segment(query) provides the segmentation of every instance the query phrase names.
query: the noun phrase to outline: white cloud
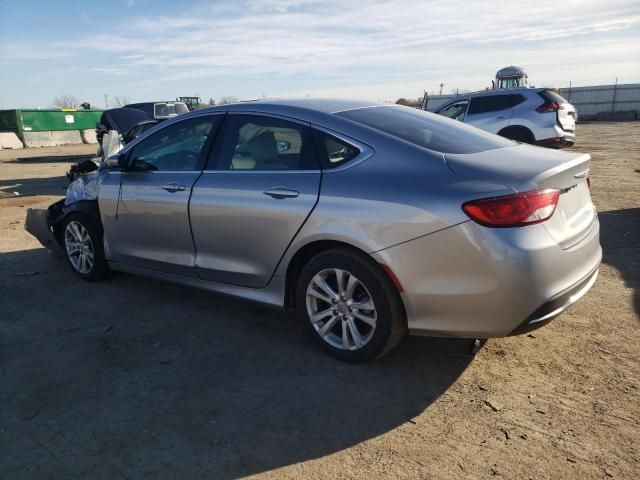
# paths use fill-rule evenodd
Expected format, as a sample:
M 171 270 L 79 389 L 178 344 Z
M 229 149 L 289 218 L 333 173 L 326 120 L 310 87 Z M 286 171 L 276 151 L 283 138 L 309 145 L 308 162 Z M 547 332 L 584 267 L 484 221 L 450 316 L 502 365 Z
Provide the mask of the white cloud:
M 170 17 L 149 11 L 145 17 L 120 18 L 113 32 L 89 35 L 66 42 L 50 42 L 47 47 L 62 58 L 90 54 L 101 60 L 91 70 L 108 76 L 129 77 L 134 83 L 146 75 L 158 82 L 188 82 L 208 78 L 262 78 L 280 86 L 277 92 L 323 93 L 342 92 L 377 97 L 384 90 L 391 92 L 406 88 L 404 95 L 420 94 L 423 88 L 433 88 L 443 81 L 450 87 L 483 87 L 499 67 L 513 63 L 538 69 L 540 78 L 551 83 L 571 80 L 569 68 L 573 68 L 574 81 L 580 77 L 592 79 L 605 66 L 634 74 L 633 60 L 640 57 L 640 4 L 635 0 L 614 0 L 603 4 L 600 0 L 515 2 L 496 3 L 492 1 L 458 2 L 440 0 L 417 2 L 406 0 L 383 1 L 329 0 L 318 2 L 307 0 L 248 0 L 219 4 Z M 43 51 L 38 45 L 16 46 L 15 56 Z M 264 89 L 259 83 L 247 96 L 260 95 Z

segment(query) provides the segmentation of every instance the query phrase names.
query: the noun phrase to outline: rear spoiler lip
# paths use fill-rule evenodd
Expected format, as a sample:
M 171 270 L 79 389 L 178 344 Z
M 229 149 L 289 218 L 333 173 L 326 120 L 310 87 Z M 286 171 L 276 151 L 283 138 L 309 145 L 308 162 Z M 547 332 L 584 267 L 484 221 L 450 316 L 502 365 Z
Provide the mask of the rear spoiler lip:
M 515 193 L 547 188 L 556 188 L 561 189 L 574 186 L 582 179 L 573 177 L 577 174 L 582 174 L 589 169 L 591 158 L 589 153 L 567 152 L 562 152 L 564 159 L 545 170 L 534 171 L 520 177 L 501 176 L 501 172 L 491 172 L 491 169 L 483 171 L 482 164 L 465 163 L 464 157 L 468 156 L 472 159 L 474 154 L 442 154 L 445 165 L 458 177 L 465 180 L 480 181 L 502 186 L 512 189 Z M 573 183 L 565 175 L 564 180 L 560 185 L 556 182 L 548 180 L 556 176 L 561 175 L 568 170 Z M 526 146 L 514 144 L 515 145 L 496 150 L 502 153 L 511 149 L 523 148 Z M 531 165 L 535 157 L 521 159 Z M 478 154 L 486 156 L 495 150 L 489 150 Z M 549 150 L 541 147 L 525 147 L 540 149 L 541 153 Z
M 589 166 L 591 159 L 590 153 L 579 154 L 575 159 L 560 164 L 548 170 L 545 170 L 535 177 L 533 177 L 530 181 L 538 185 L 547 178 L 552 177 L 562 172 L 576 167 L 582 164 L 586 163 L 586 169 L 579 173 L 578 175 L 582 175 L 586 170 L 587 174 L 585 177 L 579 177 L 575 174 L 573 178 L 585 178 L 588 176 Z

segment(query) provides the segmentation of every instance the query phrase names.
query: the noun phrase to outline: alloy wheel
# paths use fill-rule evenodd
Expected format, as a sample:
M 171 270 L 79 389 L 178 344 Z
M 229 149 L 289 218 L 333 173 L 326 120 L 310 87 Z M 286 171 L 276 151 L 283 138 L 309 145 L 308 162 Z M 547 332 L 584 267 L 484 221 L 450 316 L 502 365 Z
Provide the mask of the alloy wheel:
M 324 341 L 336 348 L 343 350 L 357 350 L 365 346 L 371 339 L 375 333 L 377 314 L 373 299 L 369 291 L 363 283 L 351 273 L 343 269 L 334 268 L 322 270 L 311 279 L 306 291 L 306 305 L 308 316 L 315 330 Z
M 73 220 L 67 224 L 64 235 L 65 246 L 70 262 L 75 270 L 82 274 L 86 274 L 90 273 L 94 266 L 94 250 L 90 235 L 86 228 L 79 221 Z

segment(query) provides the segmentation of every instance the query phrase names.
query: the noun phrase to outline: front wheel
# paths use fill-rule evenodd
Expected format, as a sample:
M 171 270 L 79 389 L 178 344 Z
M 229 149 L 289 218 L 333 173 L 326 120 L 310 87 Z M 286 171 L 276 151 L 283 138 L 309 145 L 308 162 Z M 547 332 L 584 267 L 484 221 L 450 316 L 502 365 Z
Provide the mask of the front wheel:
M 299 317 L 307 326 L 316 342 L 326 351 L 335 357 L 345 361 L 362 362 L 381 356 L 397 345 L 406 331 L 406 319 L 399 293 L 381 267 L 369 257 L 359 252 L 344 248 L 336 248 L 318 254 L 304 266 L 299 277 L 296 290 L 296 304 Z
M 67 260 L 75 274 L 81 278 L 88 281 L 96 281 L 102 279 L 107 276 L 109 270 L 105 259 L 101 231 L 98 225 L 87 216 L 79 214 L 70 214 L 63 220 L 62 239 Z

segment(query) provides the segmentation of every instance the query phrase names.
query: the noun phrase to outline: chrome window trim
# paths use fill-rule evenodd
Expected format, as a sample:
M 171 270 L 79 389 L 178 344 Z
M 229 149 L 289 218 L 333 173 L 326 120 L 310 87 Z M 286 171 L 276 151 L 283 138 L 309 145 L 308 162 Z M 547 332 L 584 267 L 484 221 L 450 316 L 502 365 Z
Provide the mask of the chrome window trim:
M 254 174 L 258 173 L 263 174 L 320 174 L 321 170 L 317 169 L 311 170 L 266 170 L 244 169 L 238 169 L 236 170 L 203 170 L 202 173 L 205 174 L 243 174 L 252 173 Z

